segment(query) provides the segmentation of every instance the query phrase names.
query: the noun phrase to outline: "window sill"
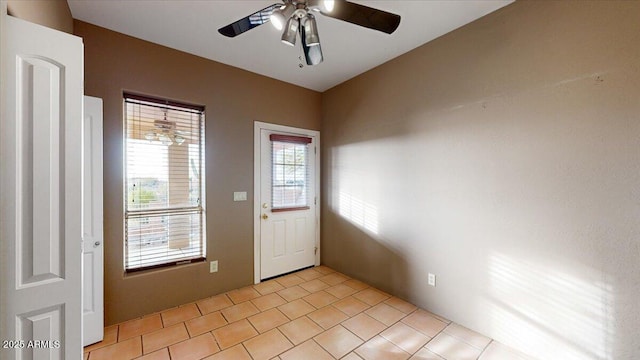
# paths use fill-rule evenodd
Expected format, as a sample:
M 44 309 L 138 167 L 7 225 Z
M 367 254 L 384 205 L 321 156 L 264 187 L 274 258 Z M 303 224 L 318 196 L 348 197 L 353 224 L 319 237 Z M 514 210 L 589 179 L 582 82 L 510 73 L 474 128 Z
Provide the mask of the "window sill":
M 180 262 L 171 264 L 167 264 L 159 265 L 154 267 L 150 267 L 138 270 L 131 270 L 123 272 L 123 278 L 132 278 L 147 275 L 170 271 L 179 269 L 183 269 L 191 267 L 198 266 L 206 265 L 206 258 L 200 258 L 198 259 L 193 259 L 189 262 L 184 263 Z

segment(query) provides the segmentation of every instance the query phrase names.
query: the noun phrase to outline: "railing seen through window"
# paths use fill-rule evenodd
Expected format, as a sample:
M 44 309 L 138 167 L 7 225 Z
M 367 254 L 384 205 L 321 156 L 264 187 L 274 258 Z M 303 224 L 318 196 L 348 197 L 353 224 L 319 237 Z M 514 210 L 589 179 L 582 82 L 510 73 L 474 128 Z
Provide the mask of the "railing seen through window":
M 204 107 L 185 104 L 124 93 L 125 115 L 125 169 L 124 206 L 125 250 L 124 265 L 126 272 L 203 260 L 205 255 L 204 163 Z

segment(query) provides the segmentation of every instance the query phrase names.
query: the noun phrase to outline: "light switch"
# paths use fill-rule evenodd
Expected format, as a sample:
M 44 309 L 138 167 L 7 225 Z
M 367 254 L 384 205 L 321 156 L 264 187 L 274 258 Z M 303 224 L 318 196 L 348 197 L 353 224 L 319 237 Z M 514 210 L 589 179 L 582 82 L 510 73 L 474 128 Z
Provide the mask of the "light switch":
M 246 201 L 247 199 L 247 193 L 246 191 L 244 192 L 234 192 L 233 197 L 235 202 L 236 201 Z

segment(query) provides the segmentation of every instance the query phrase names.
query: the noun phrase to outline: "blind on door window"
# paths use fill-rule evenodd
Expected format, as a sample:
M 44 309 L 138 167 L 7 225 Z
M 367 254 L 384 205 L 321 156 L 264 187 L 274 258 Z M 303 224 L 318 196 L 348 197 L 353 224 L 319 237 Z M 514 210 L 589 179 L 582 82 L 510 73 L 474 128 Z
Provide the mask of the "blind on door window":
M 132 271 L 167 265 L 179 264 L 204 259 L 205 254 L 204 168 L 204 107 L 125 94 L 125 180 L 124 194 L 125 204 L 124 219 L 125 237 L 125 270 Z
M 272 158 L 272 175 L 271 179 L 272 211 L 283 211 L 309 209 L 310 204 L 310 181 L 308 161 L 309 159 L 309 145 L 313 139 L 307 137 L 291 136 L 286 135 L 270 134 Z

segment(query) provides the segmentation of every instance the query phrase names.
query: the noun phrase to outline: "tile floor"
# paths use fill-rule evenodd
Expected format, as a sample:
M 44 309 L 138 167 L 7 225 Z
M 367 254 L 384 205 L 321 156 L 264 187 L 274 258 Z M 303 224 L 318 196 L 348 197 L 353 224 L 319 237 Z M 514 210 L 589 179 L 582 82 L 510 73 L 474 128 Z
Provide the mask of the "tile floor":
M 177 360 L 205 359 L 262 360 L 323 359 L 372 360 L 376 359 L 455 360 L 477 359 L 484 360 L 524 360 L 529 358 L 491 339 L 344 275 L 324 266 L 319 266 L 194 302 L 105 328 L 104 341 L 84 348 L 84 360 L 121 359 L 168 359 Z

